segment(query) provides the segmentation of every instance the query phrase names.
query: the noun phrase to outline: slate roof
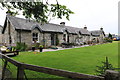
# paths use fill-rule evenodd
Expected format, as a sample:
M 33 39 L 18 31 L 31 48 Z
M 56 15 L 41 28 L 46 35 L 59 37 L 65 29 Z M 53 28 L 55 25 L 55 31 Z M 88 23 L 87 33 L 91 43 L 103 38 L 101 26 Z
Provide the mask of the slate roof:
M 30 21 L 30 22 L 27 20 L 20 18 L 9 16 L 7 16 L 7 18 L 10 22 L 12 25 L 12 27 L 13 25 L 15 29 L 20 29 L 27 30 L 31 30 L 33 28 L 31 27 L 35 25 L 35 23 L 34 23 Z
M 96 36 L 100 36 L 101 32 L 102 33 L 105 35 L 103 30 L 93 30 L 95 31 L 91 31 L 91 35 Z
M 67 30 L 69 33 L 78 34 L 80 31 L 81 33 L 82 34 L 86 34 L 90 35 L 90 32 L 87 30 L 82 28 L 78 28 L 69 26 L 63 26 L 56 24 L 51 23 L 47 23 L 42 25 L 40 23 L 30 20 L 28 20 L 20 18 L 7 15 L 6 18 L 7 19 L 9 20 L 12 25 L 13 25 L 16 30 L 22 29 L 23 30 L 30 30 L 30 31 L 34 29 L 36 27 L 40 29 L 41 31 L 50 32 L 58 32 L 62 33 L 65 31 L 63 30 Z
M 63 27 L 68 31 L 68 33 L 78 34 L 78 33 L 80 29 L 81 28 L 79 28 L 68 26 Z
M 90 32 L 86 29 L 82 29 L 81 27 L 80 32 L 82 34 L 90 35 Z
M 52 32 L 63 32 L 63 27 L 62 27 L 59 25 L 54 24 L 50 23 L 42 25 L 40 25 L 40 26 L 43 31 Z
M 0 25 L 0 28 L 2 28 L 4 27 Z
M 75 34 L 79 34 L 79 32 L 84 35 L 85 34 L 86 35 L 90 35 L 90 32 L 88 30 L 81 28 L 73 27 L 69 26 L 65 26 L 65 29 L 70 33 Z

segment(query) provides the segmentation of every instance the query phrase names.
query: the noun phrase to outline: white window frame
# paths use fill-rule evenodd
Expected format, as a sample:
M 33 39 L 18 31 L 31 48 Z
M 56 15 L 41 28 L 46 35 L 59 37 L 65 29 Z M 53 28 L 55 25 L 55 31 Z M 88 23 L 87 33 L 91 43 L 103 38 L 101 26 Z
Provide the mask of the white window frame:
M 33 44 L 34 42 L 33 38 L 34 40 L 36 37 L 37 41 L 35 42 L 39 43 L 39 33 L 34 32 L 33 34 L 32 32 L 32 40 Z M 34 33 L 36 35 L 37 33 L 37 36 L 33 36 Z

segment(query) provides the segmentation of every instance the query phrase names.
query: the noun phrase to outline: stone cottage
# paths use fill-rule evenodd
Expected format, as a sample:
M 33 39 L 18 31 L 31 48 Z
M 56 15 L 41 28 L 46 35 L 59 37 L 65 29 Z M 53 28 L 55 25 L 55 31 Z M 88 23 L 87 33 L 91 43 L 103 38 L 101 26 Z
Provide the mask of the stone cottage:
M 29 46 L 31 46 L 33 42 L 34 43 L 39 43 L 45 46 L 57 45 L 65 42 L 68 43 L 78 43 L 76 44 L 86 43 L 91 40 L 91 34 L 87 29 L 87 27 L 81 28 L 79 28 L 68 26 L 65 25 L 65 22 L 61 22 L 60 25 L 51 23 L 41 24 L 37 22 L 30 20 L 28 20 L 20 18 L 7 15 L 5 21 L 4 26 L 2 32 L 3 36 L 4 35 L 3 39 L 3 43 L 5 43 L 7 45 L 11 44 L 12 45 L 16 44 L 16 42 L 24 42 Z
M 102 27 L 101 29 L 100 27 L 100 30 L 96 30 L 92 31 L 91 32 L 92 39 L 91 37 L 92 41 L 99 43 L 103 43 L 104 42 L 105 34 Z

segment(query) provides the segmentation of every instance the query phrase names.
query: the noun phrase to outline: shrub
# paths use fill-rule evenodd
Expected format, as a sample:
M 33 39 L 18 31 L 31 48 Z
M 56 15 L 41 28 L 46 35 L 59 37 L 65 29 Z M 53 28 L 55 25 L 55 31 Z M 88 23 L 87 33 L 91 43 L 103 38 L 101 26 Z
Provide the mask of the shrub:
M 69 48 L 76 45 L 75 43 L 61 43 L 65 48 Z
M 34 43 L 35 47 L 35 48 L 39 48 L 40 43 Z
M 85 42 L 82 44 L 86 45 L 88 43 Z
M 17 42 L 16 45 L 16 49 L 20 51 L 25 51 L 27 49 L 27 45 L 24 43 Z
M 43 48 L 43 45 L 39 45 L 39 48 Z
M 107 38 L 103 39 L 107 42 L 113 43 L 112 42 L 113 40 L 109 38 Z

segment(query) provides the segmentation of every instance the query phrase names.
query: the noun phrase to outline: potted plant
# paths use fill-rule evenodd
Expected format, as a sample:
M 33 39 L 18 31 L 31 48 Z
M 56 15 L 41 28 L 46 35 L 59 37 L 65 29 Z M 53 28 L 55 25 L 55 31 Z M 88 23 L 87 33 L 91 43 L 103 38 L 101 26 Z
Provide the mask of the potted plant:
M 35 51 L 35 46 L 32 46 L 32 51 Z
M 43 45 L 39 45 L 39 51 L 42 52 L 43 50 Z

